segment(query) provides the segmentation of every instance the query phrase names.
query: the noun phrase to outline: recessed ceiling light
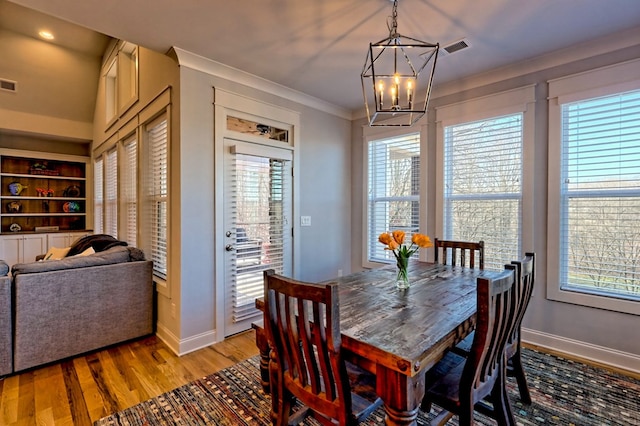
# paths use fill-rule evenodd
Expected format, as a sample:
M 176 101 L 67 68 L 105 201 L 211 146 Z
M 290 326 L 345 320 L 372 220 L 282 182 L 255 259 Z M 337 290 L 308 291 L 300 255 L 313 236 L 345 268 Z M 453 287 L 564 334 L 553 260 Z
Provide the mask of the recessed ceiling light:
M 40 37 L 46 40 L 52 40 L 54 39 L 54 35 L 50 32 L 46 30 L 42 30 L 38 33 Z

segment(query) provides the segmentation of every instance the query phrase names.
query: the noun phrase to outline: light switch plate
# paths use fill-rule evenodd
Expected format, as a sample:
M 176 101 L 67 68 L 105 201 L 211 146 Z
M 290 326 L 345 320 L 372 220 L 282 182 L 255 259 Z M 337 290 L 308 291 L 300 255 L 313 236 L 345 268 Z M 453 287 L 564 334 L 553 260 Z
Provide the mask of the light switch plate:
M 311 216 L 301 216 L 300 218 L 300 222 L 301 226 L 311 226 Z

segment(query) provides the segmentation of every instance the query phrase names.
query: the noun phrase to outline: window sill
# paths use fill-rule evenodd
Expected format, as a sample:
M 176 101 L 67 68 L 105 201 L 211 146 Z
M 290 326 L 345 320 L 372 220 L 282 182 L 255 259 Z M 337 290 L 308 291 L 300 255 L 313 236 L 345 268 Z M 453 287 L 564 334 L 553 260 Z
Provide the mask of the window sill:
M 548 281 L 547 288 L 547 299 L 555 301 L 569 303 L 589 307 L 636 315 L 640 315 L 640 302 L 636 301 L 617 298 L 609 296 L 604 296 L 574 291 L 563 290 L 559 289 L 557 282 L 551 285 Z

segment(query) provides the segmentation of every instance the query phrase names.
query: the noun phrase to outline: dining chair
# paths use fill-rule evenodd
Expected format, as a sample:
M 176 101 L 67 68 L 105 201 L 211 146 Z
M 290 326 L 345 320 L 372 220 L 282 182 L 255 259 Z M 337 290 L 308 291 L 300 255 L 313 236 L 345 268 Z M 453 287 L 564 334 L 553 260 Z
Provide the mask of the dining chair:
M 434 259 L 436 263 L 441 263 L 445 265 L 449 264 L 452 266 L 465 266 L 472 268 L 476 268 L 476 251 L 478 268 L 484 270 L 484 241 L 474 242 L 447 240 L 441 240 L 435 237 L 434 242 Z
M 516 425 L 514 420 L 506 393 L 505 380 L 505 347 L 516 321 L 516 288 L 519 283 L 515 265 L 505 265 L 505 270 L 495 278 L 481 276 L 477 278 L 477 301 L 476 328 L 472 346 L 467 358 L 450 351 L 431 369 L 425 375 L 425 394 L 420 408 L 429 413 L 433 404 L 443 408 L 432 421 L 431 425 L 443 425 L 454 415 L 458 415 L 460 426 L 473 425 L 474 410 L 478 410 L 496 419 L 499 425 Z M 491 401 L 492 407 L 484 404 L 485 397 Z
M 515 327 L 507 342 L 506 350 L 507 362 L 507 376 L 515 378 L 517 382 L 520 398 L 523 403 L 530 404 L 532 402 L 522 361 L 521 354 L 521 325 L 532 295 L 535 278 L 535 253 L 531 252 L 527 252 L 521 261 L 512 261 L 512 264 L 516 265 L 520 276 L 521 285 L 517 288 L 518 292 L 518 301 Z M 473 340 L 473 332 L 455 347 L 454 351 L 459 354 L 465 356 L 469 353 Z
M 264 324 L 271 350 L 269 367 L 272 404 L 271 418 L 274 425 L 296 425 L 308 416 L 312 416 L 322 425 L 356 425 L 381 405 L 382 401 L 375 393 L 375 376 L 347 362 L 341 349 L 341 339 L 337 283 L 319 284 L 301 282 L 277 274 L 272 270 L 264 271 L 265 293 L 265 319 Z M 301 409 L 292 413 L 293 404 L 297 398 L 303 405 Z

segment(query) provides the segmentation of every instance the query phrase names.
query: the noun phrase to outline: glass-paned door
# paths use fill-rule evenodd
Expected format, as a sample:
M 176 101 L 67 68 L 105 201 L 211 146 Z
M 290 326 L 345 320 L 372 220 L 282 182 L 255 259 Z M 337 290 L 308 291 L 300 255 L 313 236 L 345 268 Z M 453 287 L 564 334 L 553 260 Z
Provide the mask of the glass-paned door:
M 274 269 L 278 274 L 290 275 L 292 271 L 292 191 L 291 154 L 289 150 L 236 141 L 228 139 L 225 143 L 225 276 L 225 336 L 249 329 L 252 321 L 260 318 L 261 313 L 255 309 L 255 299 L 263 295 L 263 270 Z

